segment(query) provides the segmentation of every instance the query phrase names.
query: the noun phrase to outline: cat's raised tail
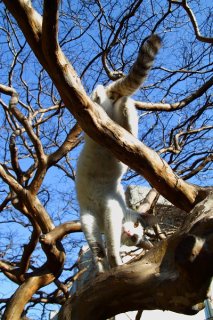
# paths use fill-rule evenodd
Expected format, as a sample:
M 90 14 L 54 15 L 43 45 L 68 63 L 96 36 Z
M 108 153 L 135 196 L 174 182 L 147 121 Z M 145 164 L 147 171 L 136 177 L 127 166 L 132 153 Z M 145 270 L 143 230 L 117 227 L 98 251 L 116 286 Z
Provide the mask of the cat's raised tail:
M 129 72 L 128 75 L 114 82 L 107 87 L 107 93 L 108 97 L 114 99 L 116 95 L 117 97 L 126 96 L 131 96 L 135 91 L 139 89 L 142 84 L 145 80 L 154 62 L 156 56 L 161 46 L 161 38 L 157 35 L 153 33 L 141 46 L 137 58 L 135 62 Z

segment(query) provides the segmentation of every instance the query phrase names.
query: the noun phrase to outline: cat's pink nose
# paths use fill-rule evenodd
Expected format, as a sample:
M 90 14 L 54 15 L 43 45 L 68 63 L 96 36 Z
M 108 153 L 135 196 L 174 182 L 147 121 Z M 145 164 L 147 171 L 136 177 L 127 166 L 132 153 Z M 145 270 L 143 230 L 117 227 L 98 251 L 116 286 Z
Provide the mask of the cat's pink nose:
M 130 237 L 133 235 L 131 231 L 129 230 L 125 230 L 125 233 Z

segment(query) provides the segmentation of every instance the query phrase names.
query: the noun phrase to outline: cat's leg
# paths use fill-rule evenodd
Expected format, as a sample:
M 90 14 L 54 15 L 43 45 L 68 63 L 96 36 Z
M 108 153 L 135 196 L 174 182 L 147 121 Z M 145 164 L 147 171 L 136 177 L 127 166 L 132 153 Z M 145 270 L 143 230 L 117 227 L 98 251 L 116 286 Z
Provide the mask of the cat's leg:
M 107 247 L 107 255 L 110 266 L 110 267 L 114 267 L 122 264 L 122 261 L 120 255 L 121 239 L 122 223 L 124 215 L 123 210 L 123 205 L 121 205 L 120 201 L 116 199 L 108 199 L 107 201 L 107 205 L 104 212 L 105 218 L 104 222 L 105 224 L 105 235 Z M 123 202 L 122 198 L 121 201 Z
M 121 97 L 114 103 L 113 114 L 113 120 L 119 124 L 124 128 L 134 135 L 136 138 L 138 134 L 138 118 L 137 111 L 134 104 L 134 100 L 128 97 Z
M 82 228 L 85 236 L 93 255 L 93 259 L 97 269 L 98 274 L 99 273 L 103 273 L 106 268 L 106 254 L 105 249 L 103 243 L 102 236 L 99 230 L 95 217 L 91 214 L 87 212 L 81 212 L 81 218 Z

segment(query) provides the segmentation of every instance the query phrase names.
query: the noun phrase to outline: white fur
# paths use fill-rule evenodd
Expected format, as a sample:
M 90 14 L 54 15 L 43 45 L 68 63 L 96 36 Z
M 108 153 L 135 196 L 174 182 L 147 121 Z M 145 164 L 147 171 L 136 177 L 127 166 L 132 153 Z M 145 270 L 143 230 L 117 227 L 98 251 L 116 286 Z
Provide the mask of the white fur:
M 119 252 L 121 244 L 121 240 L 128 245 L 134 245 L 138 243 L 143 235 L 143 228 L 140 223 L 136 228 L 135 223 L 138 218 L 138 214 L 127 208 L 124 192 L 121 182 L 122 177 L 126 170 L 127 166 L 115 158 L 111 152 L 105 148 L 99 145 L 85 134 L 85 143 L 78 161 L 76 177 L 76 185 L 77 193 L 80 209 L 82 227 L 93 254 L 96 265 L 99 272 L 103 272 L 105 267 L 105 258 L 106 256 L 104 243 L 102 237 L 104 233 L 107 249 L 108 264 L 112 267 L 122 264 Z M 92 98 L 95 102 L 99 103 L 112 119 L 136 135 L 138 127 L 138 120 L 136 111 L 132 99 L 123 97 L 114 102 L 107 97 L 104 87 L 99 85 L 93 93 Z

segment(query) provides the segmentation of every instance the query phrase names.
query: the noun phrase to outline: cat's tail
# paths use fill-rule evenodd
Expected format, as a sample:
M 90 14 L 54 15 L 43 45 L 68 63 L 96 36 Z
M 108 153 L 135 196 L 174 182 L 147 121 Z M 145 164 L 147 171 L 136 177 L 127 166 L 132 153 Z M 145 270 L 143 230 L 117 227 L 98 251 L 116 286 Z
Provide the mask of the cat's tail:
M 158 35 L 152 34 L 141 46 L 137 58 L 135 62 L 130 70 L 128 75 L 114 82 L 107 87 L 107 93 L 110 98 L 114 98 L 116 96 L 131 96 L 135 91 L 139 89 L 139 88 L 147 77 L 148 73 L 152 66 L 156 55 L 161 47 L 161 40 Z

